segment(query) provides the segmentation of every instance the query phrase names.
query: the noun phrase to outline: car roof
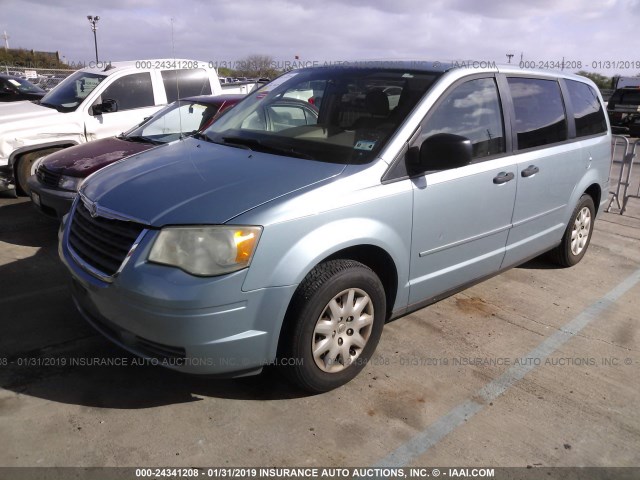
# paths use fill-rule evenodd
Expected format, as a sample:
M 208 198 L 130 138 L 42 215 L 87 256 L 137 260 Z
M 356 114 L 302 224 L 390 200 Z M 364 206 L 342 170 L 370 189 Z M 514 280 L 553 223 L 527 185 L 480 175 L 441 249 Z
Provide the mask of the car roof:
M 219 95 L 205 95 L 186 97 L 179 100 L 184 101 L 204 103 L 208 104 L 215 105 L 230 101 L 239 101 L 245 98 L 247 96 L 243 94 L 223 94 Z
M 189 65 L 192 69 L 195 64 L 200 68 L 210 69 L 208 62 L 186 59 L 145 59 L 143 60 L 120 61 L 112 62 L 98 62 L 96 66 L 92 67 L 82 68 L 81 71 L 106 75 L 108 76 L 121 71 L 132 70 L 138 70 L 145 71 L 150 70 L 157 66 L 162 69 L 171 70 L 178 70 L 181 65 Z M 171 67 L 171 65 L 176 65 L 176 67 Z M 168 66 L 165 69 L 164 65 Z
M 455 71 L 460 72 L 466 71 L 470 74 L 477 73 L 503 73 L 509 75 L 531 75 L 552 77 L 569 79 L 591 84 L 588 78 L 558 70 L 547 69 L 543 70 L 522 68 L 517 64 L 503 64 L 490 60 L 475 60 L 471 59 L 444 61 L 419 59 L 403 60 L 383 59 L 379 60 L 359 60 L 347 61 L 336 64 L 311 66 L 299 69 L 300 71 L 321 68 L 364 68 L 398 70 L 421 71 L 428 73 L 437 73 L 442 74 Z
M 26 80 L 25 79 L 19 76 L 14 75 L 2 74 L 0 72 L 0 78 L 5 79 Z M 27 81 L 29 80 L 27 79 L 26 79 Z

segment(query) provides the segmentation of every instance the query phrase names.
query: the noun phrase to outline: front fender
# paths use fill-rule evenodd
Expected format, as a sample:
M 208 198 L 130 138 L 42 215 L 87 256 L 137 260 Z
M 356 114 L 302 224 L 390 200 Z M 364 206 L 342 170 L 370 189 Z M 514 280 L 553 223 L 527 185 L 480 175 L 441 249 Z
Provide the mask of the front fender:
M 9 157 L 9 166 L 13 167 L 18 158 L 23 154 L 46 149 L 58 147 L 65 148 L 78 145 L 82 142 L 82 136 L 78 135 L 72 137 L 65 135 L 64 138 L 43 143 L 31 143 L 16 149 L 12 151 Z
M 398 194 L 365 202 L 280 223 L 266 226 L 263 233 L 242 290 L 251 290 L 269 287 L 297 285 L 322 260 L 346 248 L 368 245 L 377 247 L 385 251 L 395 263 L 398 275 L 398 290 L 396 296 L 396 306 L 408 302 L 409 255 L 411 243 L 412 207 L 412 194 L 409 190 Z

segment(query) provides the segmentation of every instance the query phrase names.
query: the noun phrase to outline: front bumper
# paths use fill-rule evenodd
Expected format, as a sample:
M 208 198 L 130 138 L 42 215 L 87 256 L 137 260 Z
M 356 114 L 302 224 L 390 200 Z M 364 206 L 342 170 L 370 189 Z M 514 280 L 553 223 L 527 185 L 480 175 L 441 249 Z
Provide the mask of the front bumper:
M 45 187 L 38 181 L 36 176 L 32 175 L 27 182 L 32 193 L 30 193 L 33 205 L 42 213 L 50 217 L 60 219 L 69 212 L 77 193 L 69 191 L 53 189 Z M 38 199 L 34 198 L 34 192 Z
M 163 366 L 186 373 L 231 376 L 259 373 L 263 366 L 274 361 L 280 330 L 287 306 L 296 286 L 267 288 L 244 292 L 242 288 L 247 270 L 218 277 L 201 278 L 192 276 L 175 268 L 147 263 L 146 259 L 154 234 L 153 230 L 147 234 L 122 272 L 109 283 L 100 280 L 83 270 L 72 258 L 67 241 L 68 229 L 67 225 L 61 229 L 60 257 L 72 275 L 72 295 L 77 307 L 86 320 L 105 336 L 128 351 Z

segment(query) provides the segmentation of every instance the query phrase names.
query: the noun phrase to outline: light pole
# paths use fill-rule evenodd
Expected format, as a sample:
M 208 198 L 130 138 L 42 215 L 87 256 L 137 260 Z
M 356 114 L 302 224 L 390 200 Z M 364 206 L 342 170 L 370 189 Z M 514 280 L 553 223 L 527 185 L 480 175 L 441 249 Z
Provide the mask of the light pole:
M 93 32 L 94 38 L 95 51 L 96 63 L 98 63 L 98 55 L 97 42 L 97 38 L 96 33 L 97 27 L 96 25 L 100 18 L 99 16 L 92 16 L 90 15 L 86 17 L 88 18 L 90 25 L 91 23 L 91 28 Z

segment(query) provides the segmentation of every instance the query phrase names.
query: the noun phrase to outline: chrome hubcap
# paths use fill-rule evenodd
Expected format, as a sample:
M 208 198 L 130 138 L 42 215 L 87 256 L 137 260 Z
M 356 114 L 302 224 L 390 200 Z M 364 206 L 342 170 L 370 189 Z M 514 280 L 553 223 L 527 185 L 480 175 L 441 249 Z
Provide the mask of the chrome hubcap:
M 373 304 L 369 296 L 363 290 L 352 288 L 339 293 L 326 305 L 317 321 L 313 334 L 311 349 L 316 364 L 323 372 L 335 373 L 344 370 L 359 357 L 371 334 L 374 316 Z
M 583 207 L 576 217 L 571 236 L 571 250 L 574 255 L 579 255 L 584 249 L 590 235 L 591 215 L 589 208 Z

